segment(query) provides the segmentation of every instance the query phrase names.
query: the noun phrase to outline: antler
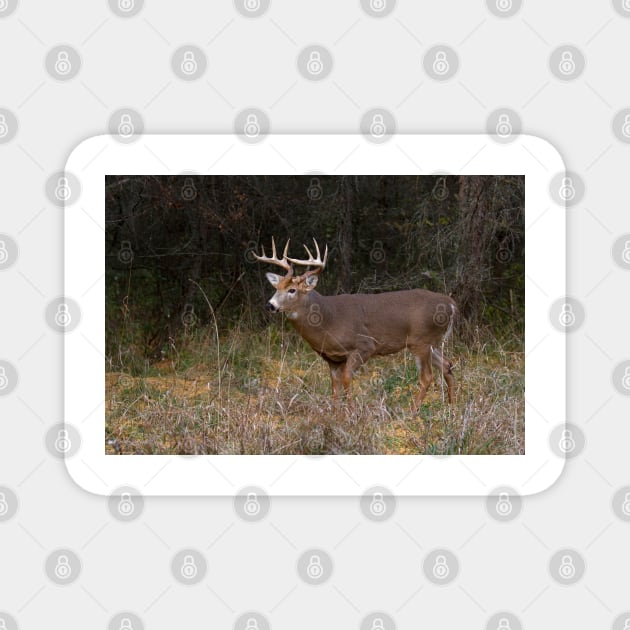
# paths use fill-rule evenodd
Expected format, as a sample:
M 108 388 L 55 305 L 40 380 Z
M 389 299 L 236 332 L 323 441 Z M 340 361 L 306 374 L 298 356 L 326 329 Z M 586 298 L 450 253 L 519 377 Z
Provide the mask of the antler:
M 316 269 L 308 270 L 301 276 L 298 278 L 301 280 L 313 275 L 321 273 L 325 267 L 328 253 L 328 248 L 326 244 L 323 261 L 317 241 L 313 238 L 314 243 L 317 256 L 313 257 L 312 253 L 306 245 L 303 245 L 309 257 L 308 260 L 304 260 L 289 258 L 287 260 L 295 264 L 310 267 L 308 266 L 316 267 Z
M 258 256 L 255 252 L 253 255 L 259 262 L 267 262 L 279 266 L 287 271 L 285 278 L 292 278 L 293 274 L 293 270 L 292 265 L 288 262 L 292 260 L 287 257 L 290 238 L 287 242 L 285 246 L 282 259 L 277 257 L 275 242 L 274 238 L 272 236 L 272 256 L 268 258 L 265 254 L 264 246 L 261 246 L 262 256 Z

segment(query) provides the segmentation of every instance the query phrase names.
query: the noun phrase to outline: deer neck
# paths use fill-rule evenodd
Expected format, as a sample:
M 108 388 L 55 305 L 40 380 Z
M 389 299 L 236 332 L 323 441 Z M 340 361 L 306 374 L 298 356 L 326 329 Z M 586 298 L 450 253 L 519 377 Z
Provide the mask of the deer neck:
M 305 338 L 311 345 L 316 344 L 320 337 L 324 336 L 324 329 L 322 324 L 326 321 L 330 321 L 330 315 L 328 306 L 326 302 L 326 297 L 321 295 L 316 291 L 312 289 L 305 297 L 297 309 L 286 314 L 288 318 L 299 334 Z

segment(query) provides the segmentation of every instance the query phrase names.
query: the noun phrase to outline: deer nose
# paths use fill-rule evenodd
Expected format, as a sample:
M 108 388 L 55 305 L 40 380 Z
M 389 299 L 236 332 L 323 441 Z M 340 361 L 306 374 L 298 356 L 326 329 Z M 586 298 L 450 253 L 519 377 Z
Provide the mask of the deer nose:
M 270 302 L 267 302 L 265 306 L 265 308 L 267 311 L 274 312 L 277 310 L 275 305 Z

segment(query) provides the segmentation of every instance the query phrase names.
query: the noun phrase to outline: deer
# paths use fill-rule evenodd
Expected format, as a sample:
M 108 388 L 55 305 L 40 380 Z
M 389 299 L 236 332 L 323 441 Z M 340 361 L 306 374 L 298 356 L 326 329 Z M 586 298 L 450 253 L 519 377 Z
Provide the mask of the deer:
M 296 331 L 329 366 L 333 400 L 339 400 L 343 389 L 349 400 L 352 379 L 355 372 L 372 357 L 394 354 L 406 349 L 414 355 L 419 374 L 418 390 L 413 399 L 413 411 L 417 411 L 433 379 L 433 366 L 441 374 L 447 386 L 449 405 L 454 404 L 455 382 L 452 372 L 453 363 L 442 356 L 443 344 L 452 334 L 457 308 L 454 300 L 449 296 L 423 289 L 400 290 L 373 294 L 355 294 L 321 295 L 315 289 L 320 274 L 326 266 L 328 254 L 327 244 L 322 259 L 318 243 L 313 238 L 316 256 L 304 245 L 308 258 L 296 259 L 288 256 L 290 238 L 286 243 L 282 257 L 278 257 L 273 237 L 271 256 L 266 256 L 264 247 L 253 256 L 260 262 L 272 264 L 286 270 L 283 276 L 268 271 L 266 278 L 276 291 L 264 307 L 272 313 L 285 313 Z M 306 267 L 306 271 L 300 275 L 294 275 L 293 265 Z

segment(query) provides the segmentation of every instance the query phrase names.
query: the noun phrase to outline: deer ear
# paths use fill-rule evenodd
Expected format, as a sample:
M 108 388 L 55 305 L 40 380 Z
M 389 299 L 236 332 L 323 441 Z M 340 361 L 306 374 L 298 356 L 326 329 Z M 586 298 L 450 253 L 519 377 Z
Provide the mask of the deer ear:
M 268 272 L 266 276 L 270 284 L 275 288 L 276 288 L 282 277 L 274 273 Z
M 318 282 L 318 277 L 319 276 L 315 275 L 314 276 L 310 276 L 306 278 L 305 283 L 305 291 L 309 291 L 315 288 Z

